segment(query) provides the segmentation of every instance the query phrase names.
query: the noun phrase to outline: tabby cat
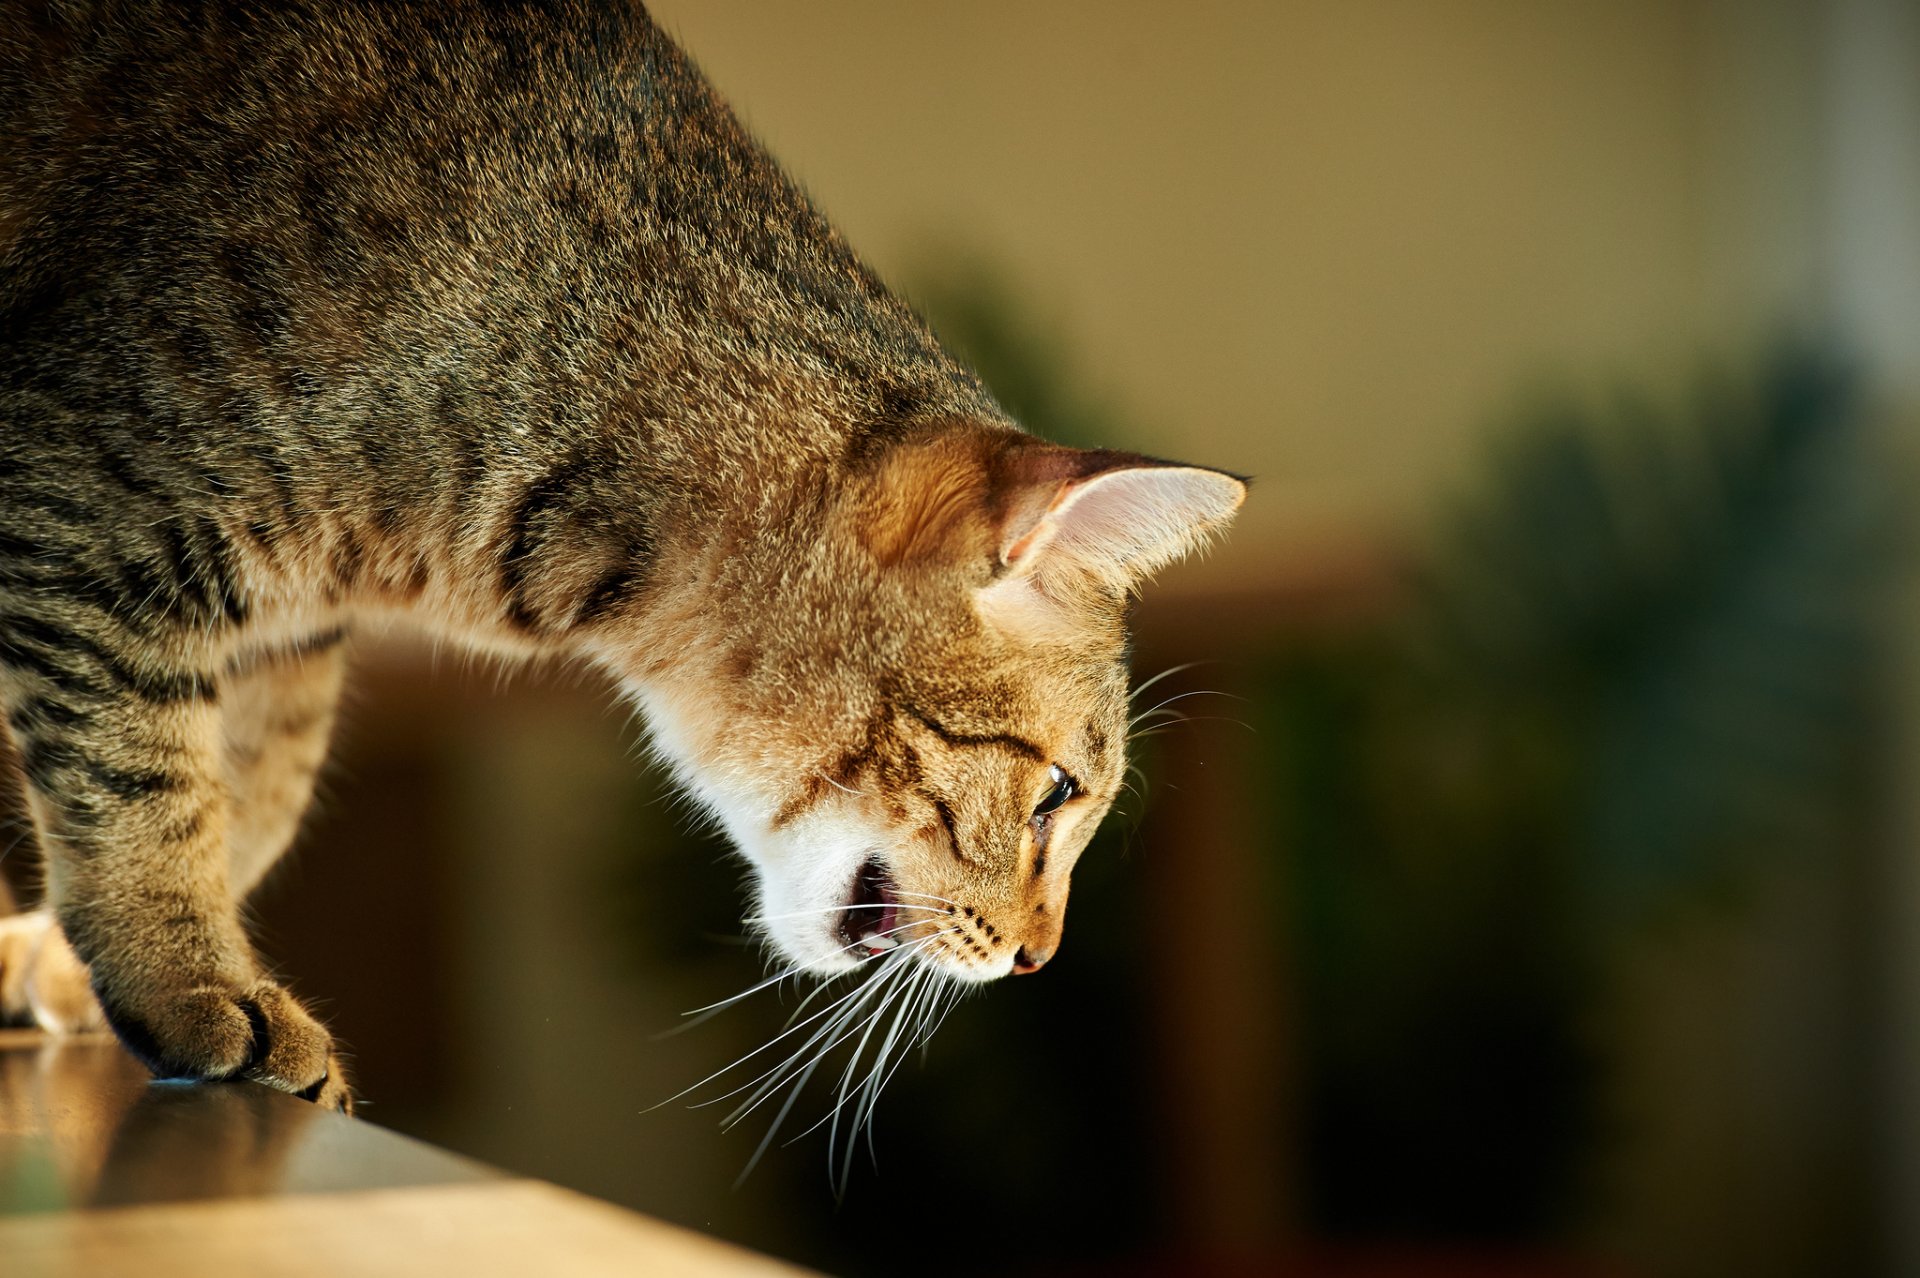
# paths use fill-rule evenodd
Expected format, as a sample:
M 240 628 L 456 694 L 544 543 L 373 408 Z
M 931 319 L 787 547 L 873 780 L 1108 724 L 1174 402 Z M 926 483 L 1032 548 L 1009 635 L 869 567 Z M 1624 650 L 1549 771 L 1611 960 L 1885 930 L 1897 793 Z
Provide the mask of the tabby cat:
M 1038 969 L 1059 944 L 1071 868 L 1120 787 L 1126 736 L 1126 606 L 1135 584 L 1225 525 L 1245 493 L 1235 476 L 1119 452 L 1072 450 L 1029 437 L 860 261 L 638 5 L 575 0 L 308 5 L 95 0 L 0 0 L 0 701 L 47 866 L 48 910 L 7 920 L 0 991 L 51 1025 L 99 1014 L 159 1076 L 256 1080 L 335 1107 L 352 1100 L 327 1031 L 262 969 L 237 908 L 291 841 L 324 756 L 355 629 L 395 613 L 481 651 L 597 665 L 641 710 L 680 783 L 718 819 L 753 868 L 762 924 L 784 957 L 826 974 L 898 946 L 957 982 Z

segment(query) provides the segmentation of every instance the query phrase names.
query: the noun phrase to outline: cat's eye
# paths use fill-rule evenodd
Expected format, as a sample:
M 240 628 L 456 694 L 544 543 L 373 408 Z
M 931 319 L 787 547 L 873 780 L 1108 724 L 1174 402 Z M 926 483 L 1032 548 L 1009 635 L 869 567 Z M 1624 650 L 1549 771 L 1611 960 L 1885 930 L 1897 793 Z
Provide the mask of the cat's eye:
M 1058 766 L 1054 765 L 1049 770 L 1049 777 L 1053 785 L 1034 809 L 1033 819 L 1041 819 L 1055 812 L 1078 792 L 1078 786 L 1074 779 Z

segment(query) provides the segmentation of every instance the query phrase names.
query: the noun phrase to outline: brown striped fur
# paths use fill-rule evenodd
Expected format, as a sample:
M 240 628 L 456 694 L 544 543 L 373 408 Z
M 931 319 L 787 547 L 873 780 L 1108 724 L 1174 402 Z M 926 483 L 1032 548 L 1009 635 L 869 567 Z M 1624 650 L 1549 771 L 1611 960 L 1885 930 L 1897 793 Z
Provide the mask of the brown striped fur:
M 1125 734 L 1124 599 L 1136 580 L 1225 524 L 1242 492 L 1230 476 L 1123 455 L 1060 449 L 1029 438 L 856 257 L 638 6 L 579 1 L 336 6 L 3 1 L 0 24 L 0 698 L 47 863 L 51 910 L 0 925 L 0 994 L 52 1024 L 84 1023 L 65 935 L 117 1033 L 161 1074 L 253 1078 L 332 1104 L 350 1102 L 327 1032 L 262 971 L 236 906 L 292 839 L 323 757 L 354 627 L 397 614 L 482 651 L 598 663 L 646 710 L 670 766 L 727 827 L 757 871 L 763 907 L 841 901 L 864 858 L 881 857 L 893 886 L 953 902 L 925 957 L 963 976 L 993 976 L 1056 945 L 1070 866 L 1118 788 Z M 768 925 L 775 944 L 824 971 L 846 962 L 823 925 Z M 1082 787 L 1058 815 L 1031 816 L 1056 764 Z

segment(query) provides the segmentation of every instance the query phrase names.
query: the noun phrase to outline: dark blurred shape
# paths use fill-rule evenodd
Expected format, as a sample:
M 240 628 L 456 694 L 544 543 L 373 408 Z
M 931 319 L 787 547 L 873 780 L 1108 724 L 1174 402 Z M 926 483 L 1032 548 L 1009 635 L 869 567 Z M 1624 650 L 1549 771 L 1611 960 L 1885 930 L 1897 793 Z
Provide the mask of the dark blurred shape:
M 1628 401 L 1608 420 L 1549 410 L 1518 431 L 1496 461 L 1483 505 L 1457 518 L 1427 585 L 1433 675 L 1515 719 L 1548 719 L 1568 766 L 1561 777 L 1586 891 L 1597 908 L 1643 908 L 1687 879 L 1740 868 L 1757 847 L 1813 847 L 1848 810 L 1882 691 L 1880 605 L 1893 566 L 1883 487 L 1851 380 L 1835 360 L 1796 348 L 1774 358 L 1749 387 L 1720 380 L 1704 388 L 1692 413 L 1663 423 L 1648 405 Z
M 1884 811 L 1872 764 L 1885 688 L 1877 612 L 1893 563 L 1872 440 L 1842 367 L 1816 354 L 1792 349 L 1767 362 L 1749 384 L 1710 383 L 1688 412 L 1664 421 L 1638 399 L 1599 415 L 1564 406 L 1535 411 L 1497 453 L 1480 496 L 1451 518 L 1404 623 L 1289 648 L 1269 663 L 1262 703 L 1279 846 L 1292 852 L 1299 927 L 1311 1219 L 1331 1235 L 1551 1239 L 1594 1218 L 1594 1159 L 1608 1142 L 1597 1084 L 1617 1046 L 1592 1039 L 1614 960 L 1654 921 L 1739 896 L 1771 860 L 1828 858 L 1839 875 L 1858 875 Z M 1821 1251 L 1850 1272 L 1872 1247 L 1863 1194 L 1827 1221 Z M 1837 1174 L 1864 1175 L 1865 1125 L 1832 1134 Z

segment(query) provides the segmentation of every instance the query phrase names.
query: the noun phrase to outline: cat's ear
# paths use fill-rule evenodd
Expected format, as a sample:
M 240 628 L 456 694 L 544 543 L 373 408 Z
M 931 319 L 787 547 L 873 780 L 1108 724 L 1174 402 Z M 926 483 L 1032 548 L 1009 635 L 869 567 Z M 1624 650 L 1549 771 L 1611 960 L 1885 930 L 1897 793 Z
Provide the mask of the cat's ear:
M 1000 461 L 993 485 L 1000 509 L 998 548 L 999 574 L 1003 579 L 1057 576 L 1067 572 L 1093 576 L 1120 590 L 1131 589 L 1150 574 L 1194 550 L 1229 522 L 1245 498 L 1245 480 L 1225 472 L 1123 453 L 1041 445 L 1008 451 Z
M 1114 451 L 1067 448 L 1003 429 L 947 429 L 894 448 L 875 469 L 857 510 L 857 534 L 880 564 L 892 566 L 932 562 L 975 565 L 995 583 L 1025 582 L 1058 593 L 1066 583 L 1093 579 L 1120 593 L 1131 589 L 1148 575 L 1199 546 L 1228 522 L 1245 497 L 1245 480 L 1223 472 Z

